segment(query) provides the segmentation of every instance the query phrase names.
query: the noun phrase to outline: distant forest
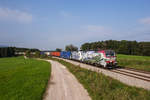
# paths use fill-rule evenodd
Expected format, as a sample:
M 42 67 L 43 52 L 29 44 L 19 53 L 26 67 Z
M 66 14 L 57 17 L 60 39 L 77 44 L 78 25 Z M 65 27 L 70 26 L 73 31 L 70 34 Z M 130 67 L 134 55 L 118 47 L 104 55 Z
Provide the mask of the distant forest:
M 102 41 L 87 43 L 82 44 L 81 46 L 81 50 L 85 51 L 92 50 L 100 50 L 102 49 L 106 50 L 107 49 L 111 49 L 115 51 L 116 53 L 130 55 L 137 55 L 146 56 L 150 56 L 150 42 L 143 42 L 131 41 L 123 40 L 119 41 L 115 40 L 105 40 L 107 41 Z
M 37 49 L 33 49 L 23 48 L 9 47 L 0 47 L 0 57 L 9 57 L 16 56 L 15 53 L 16 52 L 21 52 L 32 51 L 30 52 L 40 51 Z
M 107 41 L 102 41 L 87 43 L 82 44 L 80 49 L 84 51 L 95 50 L 105 50 L 109 49 L 113 50 L 117 53 L 119 54 L 134 55 L 149 56 L 150 56 L 150 42 L 143 42 L 131 41 L 123 40 L 119 41 L 115 40 L 105 40 Z M 28 51 L 33 52 L 40 51 L 37 49 L 22 48 L 12 47 L 0 47 L 0 57 L 9 57 L 16 56 L 15 53 L 16 52 L 24 52 Z

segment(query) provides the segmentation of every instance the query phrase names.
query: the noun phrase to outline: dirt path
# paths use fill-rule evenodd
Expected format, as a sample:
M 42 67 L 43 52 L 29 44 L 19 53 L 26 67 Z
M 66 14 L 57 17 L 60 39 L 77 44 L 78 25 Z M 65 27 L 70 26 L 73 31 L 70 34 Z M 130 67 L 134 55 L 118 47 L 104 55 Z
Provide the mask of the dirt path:
M 83 87 L 77 80 L 66 68 L 66 67 L 59 63 L 55 61 L 50 61 L 52 60 L 48 61 L 51 62 L 52 68 L 51 79 L 48 85 L 44 99 L 45 100 L 91 100 L 91 98 L 89 97 L 87 92 Z

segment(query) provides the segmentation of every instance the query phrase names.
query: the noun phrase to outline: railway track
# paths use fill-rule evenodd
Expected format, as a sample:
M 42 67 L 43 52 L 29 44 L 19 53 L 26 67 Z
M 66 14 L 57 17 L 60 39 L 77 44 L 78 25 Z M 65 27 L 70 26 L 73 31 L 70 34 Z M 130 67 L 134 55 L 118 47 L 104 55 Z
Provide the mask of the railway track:
M 138 79 L 145 81 L 150 82 L 150 74 L 143 73 L 135 71 L 133 71 L 125 69 L 117 69 L 113 70 L 109 70 L 112 72 L 124 75 Z
M 112 72 L 123 75 L 130 77 L 131 77 L 145 81 L 150 82 L 150 72 L 149 72 L 138 70 L 131 68 L 125 68 L 127 67 L 123 68 L 119 68 L 111 69 L 107 69 L 100 67 L 97 66 L 92 64 L 84 63 L 82 64 L 90 65 L 94 67 L 96 67 L 100 69 L 106 70 Z M 79 63 L 83 63 L 75 60 L 74 60 L 72 60 Z
M 145 81 L 150 82 L 150 72 L 139 70 L 131 68 L 126 68 L 128 67 L 122 68 L 111 69 L 107 69 L 91 64 L 85 63 L 83 64 L 92 65 L 94 67 L 101 68 L 105 70 L 106 70 L 116 73 L 124 75 L 138 79 Z M 75 61 L 81 63 L 83 62 Z
M 124 75 L 138 79 L 145 81 L 150 82 L 150 72 L 139 70 L 131 68 L 126 68 L 128 67 L 122 68 L 108 69 L 107 69 L 93 65 L 92 66 L 104 69 L 105 70 L 116 73 Z
M 133 68 L 129 68 L 125 67 L 124 69 L 125 69 L 137 72 L 143 73 L 150 74 L 150 72 L 141 70 L 138 70 Z

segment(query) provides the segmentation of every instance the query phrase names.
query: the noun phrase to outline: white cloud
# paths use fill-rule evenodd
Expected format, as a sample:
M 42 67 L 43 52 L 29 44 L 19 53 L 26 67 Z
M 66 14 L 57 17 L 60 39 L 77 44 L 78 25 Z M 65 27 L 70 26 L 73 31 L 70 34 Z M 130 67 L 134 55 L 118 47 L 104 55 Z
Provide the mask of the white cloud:
M 146 17 L 148 18 L 143 18 L 139 20 L 140 23 L 145 24 L 150 24 L 150 17 Z
M 0 20 L 14 21 L 16 21 L 22 23 L 28 23 L 32 22 L 32 14 L 29 14 L 29 13 L 17 10 L 13 10 L 8 8 L 0 8 Z

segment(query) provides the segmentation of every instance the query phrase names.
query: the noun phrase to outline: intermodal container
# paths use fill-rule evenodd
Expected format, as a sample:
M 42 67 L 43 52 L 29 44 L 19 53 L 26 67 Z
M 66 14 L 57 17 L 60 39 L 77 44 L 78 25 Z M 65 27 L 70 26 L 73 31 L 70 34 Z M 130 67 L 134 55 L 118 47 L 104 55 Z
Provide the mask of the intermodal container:
M 55 56 L 60 57 L 60 52 L 58 52 L 54 51 L 50 53 L 51 56 Z
M 71 53 L 71 59 L 81 61 L 83 61 L 84 52 L 82 51 L 74 51 L 72 52 Z
M 71 52 L 69 51 L 62 51 L 60 54 L 60 56 L 61 58 L 70 59 L 71 55 Z

